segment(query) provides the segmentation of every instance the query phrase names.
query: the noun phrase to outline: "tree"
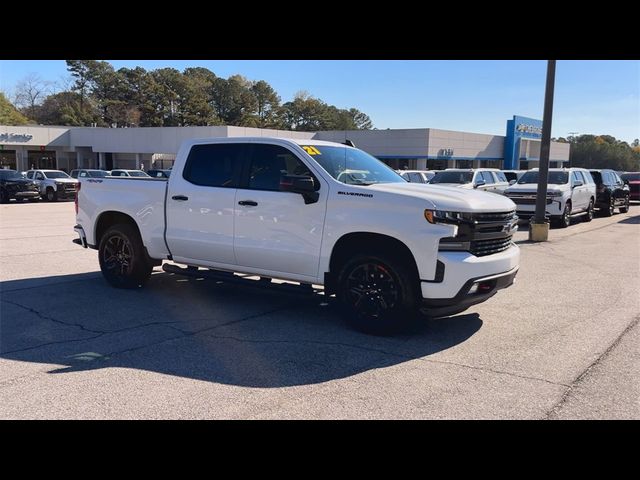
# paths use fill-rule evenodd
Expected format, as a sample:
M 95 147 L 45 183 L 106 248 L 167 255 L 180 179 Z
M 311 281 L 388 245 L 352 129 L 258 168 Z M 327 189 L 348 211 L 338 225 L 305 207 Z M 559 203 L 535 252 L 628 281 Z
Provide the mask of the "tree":
M 5 96 L 1 91 L 0 93 L 0 125 L 24 125 L 28 123 L 28 119 L 23 114 L 19 112 L 16 108 Z
M 97 61 L 93 60 L 67 60 L 67 69 L 75 79 L 74 87 L 79 93 L 80 107 L 82 110 L 87 87 L 91 80 L 91 73 Z
M 52 125 L 85 126 L 93 123 L 97 123 L 99 119 L 99 113 L 89 100 L 82 101 L 79 93 L 66 91 L 48 96 L 42 104 L 35 109 L 35 119 L 39 124 Z
M 225 80 L 222 78 L 216 78 L 213 84 L 212 92 L 211 96 L 212 102 L 218 116 L 224 124 L 240 126 L 256 126 L 257 101 L 255 95 L 250 89 L 251 85 L 247 79 L 239 75 L 234 75 Z
M 15 98 L 14 105 L 18 108 L 28 117 L 32 117 L 34 112 L 35 107 L 41 103 L 49 92 L 52 84 L 44 80 L 37 73 L 31 73 L 18 82 L 15 88 Z
M 256 100 L 258 124 L 259 128 L 277 128 L 281 125 L 278 116 L 280 108 L 280 98 L 272 87 L 265 80 L 261 80 L 256 82 L 251 86 L 251 90 Z
M 293 101 L 284 104 L 282 114 L 284 127 L 290 129 L 304 131 L 312 131 L 324 129 L 329 123 L 328 116 L 332 113 L 328 111 L 328 106 L 320 100 L 313 97 L 306 91 L 299 91 L 295 96 Z
M 614 137 L 609 135 L 582 135 L 571 139 L 572 143 L 570 153 L 570 161 L 572 166 L 578 166 L 588 168 L 609 168 L 621 171 L 636 171 L 640 169 L 640 152 L 633 149 L 628 143 L 618 140 Z

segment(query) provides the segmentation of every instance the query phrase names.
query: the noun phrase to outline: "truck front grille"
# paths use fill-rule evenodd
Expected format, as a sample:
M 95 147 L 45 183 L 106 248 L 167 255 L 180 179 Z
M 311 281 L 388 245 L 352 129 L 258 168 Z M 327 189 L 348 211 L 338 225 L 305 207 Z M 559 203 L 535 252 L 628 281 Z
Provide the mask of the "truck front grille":
M 515 210 L 506 212 L 495 212 L 474 214 L 468 217 L 458 225 L 458 234 L 454 237 L 444 238 L 440 240 L 439 250 L 446 251 L 467 251 L 477 256 L 485 256 L 501 252 L 509 248 L 514 231 L 517 230 L 517 218 Z
M 484 240 L 474 241 L 470 242 L 470 253 L 471 253 L 477 256 L 484 256 L 493 254 L 501 252 L 509 248 L 511 242 L 512 236 L 501 239 L 491 240 Z

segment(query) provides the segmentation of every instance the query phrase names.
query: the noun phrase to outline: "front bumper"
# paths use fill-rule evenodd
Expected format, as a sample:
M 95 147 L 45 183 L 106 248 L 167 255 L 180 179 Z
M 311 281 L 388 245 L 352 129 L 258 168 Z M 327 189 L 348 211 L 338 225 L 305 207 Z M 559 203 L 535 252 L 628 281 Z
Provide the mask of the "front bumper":
M 441 273 L 436 280 L 426 281 L 421 281 L 421 291 L 424 305 L 430 310 L 451 307 L 461 311 L 476 303 L 480 303 L 491 297 L 498 289 L 505 288 L 511 284 L 519 267 L 520 249 L 513 243 L 508 249 L 498 253 L 479 257 L 467 252 L 439 251 L 438 257 Z M 467 296 L 472 284 L 484 281 L 495 283 L 490 290 L 483 291 Z M 502 277 L 506 278 L 498 281 Z
M 546 214 L 548 216 L 560 216 L 563 212 L 563 201 L 561 197 L 552 197 L 547 200 L 545 208 Z M 535 213 L 536 208 L 535 203 L 531 204 L 520 204 L 516 202 L 516 213 L 521 220 L 529 220 Z M 511 199 L 515 202 L 517 200 Z
M 16 198 L 36 198 L 40 196 L 40 193 L 37 191 L 18 191 L 12 195 Z
M 423 299 L 422 305 L 430 316 L 437 317 L 450 316 L 465 310 L 473 305 L 481 303 L 487 300 L 497 293 L 498 290 L 506 288 L 510 286 L 514 283 L 519 267 L 516 267 L 509 271 L 494 275 L 469 279 L 461 288 L 454 298 L 442 299 Z M 482 286 L 483 290 L 469 291 L 474 287 Z

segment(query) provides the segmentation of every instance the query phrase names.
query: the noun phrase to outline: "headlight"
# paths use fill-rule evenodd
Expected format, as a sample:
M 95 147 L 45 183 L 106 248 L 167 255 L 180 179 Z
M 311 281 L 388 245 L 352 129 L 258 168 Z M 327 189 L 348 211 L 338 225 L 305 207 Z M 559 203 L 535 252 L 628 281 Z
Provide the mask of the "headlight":
M 62 187 L 64 184 L 61 182 L 55 182 L 55 185 L 59 187 Z
M 562 191 L 549 190 L 551 191 L 547 191 L 547 196 L 556 197 L 560 197 L 564 194 L 563 193 Z
M 462 213 L 458 212 L 447 211 L 433 210 L 426 209 L 424 212 L 424 216 L 426 220 L 430 223 L 434 224 L 439 223 L 458 224 L 464 221 L 466 215 Z

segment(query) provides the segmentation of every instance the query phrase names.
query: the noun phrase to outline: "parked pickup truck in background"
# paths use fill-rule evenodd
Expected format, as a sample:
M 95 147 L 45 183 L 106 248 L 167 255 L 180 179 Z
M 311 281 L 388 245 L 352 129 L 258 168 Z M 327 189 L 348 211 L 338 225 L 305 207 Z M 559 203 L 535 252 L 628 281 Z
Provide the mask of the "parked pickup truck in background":
M 351 325 L 363 331 L 384 335 L 405 327 L 420 309 L 433 317 L 452 315 L 484 301 L 513 282 L 519 267 L 519 249 L 511 240 L 517 225 L 514 203 L 506 197 L 472 190 L 408 183 L 386 165 L 361 150 L 338 143 L 260 137 L 189 140 L 180 147 L 170 179 L 136 178 L 93 178 L 82 181 L 76 205 L 78 244 L 99 250 L 100 267 L 106 280 L 115 287 L 135 288 L 147 282 L 153 267 L 167 260 L 193 267 L 244 273 L 324 286 L 326 296 L 335 294 Z M 344 171 L 359 173 L 345 176 Z

